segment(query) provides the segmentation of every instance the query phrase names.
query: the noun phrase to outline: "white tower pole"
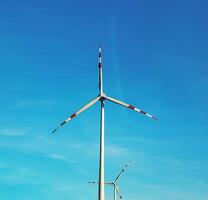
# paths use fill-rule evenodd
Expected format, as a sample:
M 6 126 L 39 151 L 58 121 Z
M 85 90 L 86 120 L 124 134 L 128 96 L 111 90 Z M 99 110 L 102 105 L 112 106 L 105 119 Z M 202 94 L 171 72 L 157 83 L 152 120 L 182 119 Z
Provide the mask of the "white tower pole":
M 114 188 L 114 200 L 116 200 L 116 192 L 117 194 L 116 190 L 115 183 L 113 184 Z
M 104 109 L 105 99 L 103 98 L 101 98 L 101 111 L 100 128 L 100 152 L 99 169 L 99 187 L 98 192 L 99 200 L 105 200 L 104 185 L 105 184 L 104 181 Z
M 99 183 L 98 194 L 99 200 L 105 200 L 105 192 L 104 188 L 105 184 L 104 179 L 104 110 L 105 98 L 102 98 L 103 92 L 103 87 L 102 72 L 102 68 L 101 51 L 101 45 L 99 48 L 98 58 L 98 62 L 99 80 L 99 93 L 101 104 L 101 110 L 100 127 L 100 150 L 99 167 Z

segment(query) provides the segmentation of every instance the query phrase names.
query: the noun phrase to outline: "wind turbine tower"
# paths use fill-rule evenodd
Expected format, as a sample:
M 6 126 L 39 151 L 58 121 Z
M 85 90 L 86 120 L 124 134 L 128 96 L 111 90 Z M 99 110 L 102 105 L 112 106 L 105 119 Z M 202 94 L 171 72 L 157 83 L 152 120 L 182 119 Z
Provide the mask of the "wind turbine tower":
M 55 133 L 59 127 L 60 128 L 68 122 L 75 117 L 90 107 L 98 101 L 100 101 L 101 108 L 100 123 L 100 146 L 99 165 L 99 185 L 98 192 L 99 200 L 105 200 L 104 187 L 104 111 L 105 101 L 107 100 L 112 102 L 130 109 L 138 112 L 151 118 L 155 120 L 157 120 L 157 118 L 148 113 L 129 104 L 123 102 L 114 98 L 107 96 L 103 91 L 102 67 L 101 50 L 101 46 L 99 47 L 98 58 L 98 65 L 99 85 L 99 93 L 97 97 L 81 108 L 70 116 L 64 121 L 56 128 L 54 129 L 52 133 Z
M 105 182 L 106 185 L 110 185 L 113 186 L 114 192 L 114 200 L 116 200 L 116 197 L 118 193 L 120 199 L 122 200 L 123 198 L 118 186 L 118 181 L 121 176 L 127 168 L 130 163 L 130 161 L 129 161 L 120 172 L 117 176 L 113 182 Z M 95 184 L 98 182 L 87 182 L 90 184 Z

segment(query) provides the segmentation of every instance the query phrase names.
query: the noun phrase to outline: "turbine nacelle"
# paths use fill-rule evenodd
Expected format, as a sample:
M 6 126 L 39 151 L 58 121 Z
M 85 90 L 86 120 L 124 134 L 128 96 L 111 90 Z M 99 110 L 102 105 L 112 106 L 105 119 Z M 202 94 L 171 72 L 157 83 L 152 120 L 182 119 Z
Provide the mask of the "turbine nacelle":
M 103 94 L 100 94 L 97 96 L 101 98 L 98 100 L 101 100 L 99 101 L 106 100 L 107 97 L 106 94 L 102 93 Z

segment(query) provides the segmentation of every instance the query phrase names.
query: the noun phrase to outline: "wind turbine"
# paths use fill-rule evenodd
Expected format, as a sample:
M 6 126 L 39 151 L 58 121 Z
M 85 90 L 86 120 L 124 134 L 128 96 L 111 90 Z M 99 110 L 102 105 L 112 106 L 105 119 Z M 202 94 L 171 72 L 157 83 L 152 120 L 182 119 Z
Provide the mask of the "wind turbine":
M 56 132 L 58 128 L 62 127 L 64 125 L 72 119 L 90 107 L 98 101 L 100 101 L 101 105 L 100 125 L 100 138 L 99 167 L 99 186 L 98 190 L 99 200 L 105 200 L 104 189 L 104 110 L 105 100 L 111 101 L 112 102 L 130 109 L 138 112 L 151 118 L 155 120 L 157 120 L 157 118 L 146 112 L 142 110 L 131 105 L 116 99 L 112 97 L 107 96 L 103 91 L 103 87 L 102 70 L 101 50 L 101 45 L 99 48 L 98 57 L 98 65 L 99 85 L 99 93 L 97 97 L 81 108 L 70 116 L 64 121 L 55 129 L 54 129 L 52 133 Z
M 116 200 L 116 195 L 118 194 L 121 200 L 123 199 L 123 198 L 118 186 L 118 181 L 120 177 L 124 172 L 127 168 L 131 161 L 129 161 L 120 172 L 115 179 L 114 182 L 105 182 L 106 185 L 112 185 L 114 189 L 114 200 Z M 90 184 L 96 184 L 96 182 L 87 182 Z

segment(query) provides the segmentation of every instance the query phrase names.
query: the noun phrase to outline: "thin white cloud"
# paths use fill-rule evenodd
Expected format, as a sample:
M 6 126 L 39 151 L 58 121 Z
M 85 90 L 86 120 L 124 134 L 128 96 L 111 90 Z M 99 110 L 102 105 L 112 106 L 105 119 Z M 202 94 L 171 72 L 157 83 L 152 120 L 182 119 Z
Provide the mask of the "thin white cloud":
M 177 176 L 173 178 L 170 178 L 169 180 L 170 182 L 177 183 L 185 185 L 195 185 L 195 186 L 197 185 L 202 186 L 206 186 L 207 188 L 208 184 L 201 180 L 194 179 L 190 177 L 185 177 L 179 176 L 181 177 Z
M 29 184 L 32 184 L 37 185 L 41 184 L 41 183 L 37 176 L 33 170 L 25 167 L 19 167 L 15 168 L 12 168 L 12 171 L 6 174 L 1 175 L 0 179 L 0 183 L 11 185 Z
M 61 161 L 65 162 L 69 164 L 74 164 L 77 162 L 74 160 L 70 160 L 65 157 L 65 156 L 58 154 L 51 154 L 47 156 L 52 159 Z
M 39 99 L 35 100 L 25 100 L 18 102 L 14 105 L 13 106 L 12 108 L 17 109 L 22 108 L 33 107 L 37 107 L 37 106 L 41 108 L 54 108 L 55 105 L 57 105 L 57 102 L 53 100 L 47 99 Z
M 105 148 L 107 156 L 111 156 L 113 157 L 117 156 L 120 157 L 118 156 L 123 156 L 127 154 L 133 153 L 135 151 L 129 148 L 121 147 L 116 145 L 108 144 Z
M 0 163 L 0 169 L 6 169 L 8 167 L 7 164 L 3 163 Z
M 120 137 L 119 140 L 122 140 L 127 141 L 140 143 L 147 144 L 152 144 L 156 143 L 156 141 L 152 139 L 148 139 L 139 137 Z
M 181 168 L 184 164 L 184 162 L 177 160 L 173 161 L 172 160 L 171 164 L 177 166 L 181 166 Z
M 12 136 L 10 137 L 15 136 L 22 136 L 26 134 L 23 130 L 15 129 L 1 129 L 0 132 L 0 136 Z

